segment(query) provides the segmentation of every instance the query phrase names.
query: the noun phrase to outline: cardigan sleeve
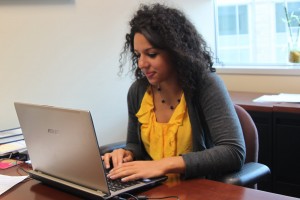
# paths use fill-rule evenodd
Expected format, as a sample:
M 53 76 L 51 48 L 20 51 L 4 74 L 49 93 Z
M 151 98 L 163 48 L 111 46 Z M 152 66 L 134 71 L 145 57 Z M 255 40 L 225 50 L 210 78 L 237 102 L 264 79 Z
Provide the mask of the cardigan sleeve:
M 146 154 L 141 141 L 140 134 L 140 127 L 136 114 L 139 109 L 141 100 L 142 100 L 144 93 L 146 92 L 147 86 L 144 82 L 138 80 L 133 83 L 129 89 L 127 97 L 128 115 L 127 137 L 126 148 L 124 149 L 129 150 L 133 153 L 134 157 L 135 160 L 139 160 L 146 159 Z
M 206 78 L 197 102 L 200 105 L 188 105 L 189 111 L 197 117 L 191 119 L 192 128 L 194 123 L 199 123 L 206 124 L 207 130 L 203 129 L 203 126 L 193 126 L 196 127 L 202 127 L 202 130 L 193 130 L 194 139 L 203 135 L 202 140 L 204 139 L 204 145 L 194 142 L 193 145 L 201 145 L 205 147 L 201 150 L 182 155 L 186 165 L 185 178 L 205 176 L 217 176 L 231 171 L 238 170 L 243 166 L 245 158 L 245 144 L 241 127 L 231 99 L 225 86 L 221 79 L 214 73 L 210 73 Z M 202 111 L 202 117 L 199 116 Z M 201 112 L 198 108 L 201 108 Z

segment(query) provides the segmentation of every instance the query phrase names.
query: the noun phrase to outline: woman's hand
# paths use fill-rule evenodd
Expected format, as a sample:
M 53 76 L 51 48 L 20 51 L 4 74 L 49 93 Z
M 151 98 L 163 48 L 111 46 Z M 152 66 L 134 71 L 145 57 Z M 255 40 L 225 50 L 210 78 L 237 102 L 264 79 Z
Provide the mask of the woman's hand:
M 164 175 L 164 172 L 159 163 L 159 161 L 132 161 L 134 162 L 123 163 L 123 164 L 113 168 L 109 173 L 107 177 L 113 179 L 122 178 L 122 181 L 126 182 L 127 181 L 131 181 L 140 179 L 145 178 L 150 178 L 159 176 Z
M 183 173 L 185 170 L 185 164 L 181 156 L 177 156 L 179 157 L 175 157 L 165 158 L 161 160 L 153 161 L 135 161 L 121 164 L 121 165 L 116 166 L 109 172 L 108 177 L 108 178 L 115 179 L 121 178 L 121 180 L 125 182 L 130 181 L 146 178 L 151 178 L 160 176 L 164 175 L 168 173 Z
M 106 168 L 109 169 L 111 167 L 115 167 L 119 166 L 124 162 L 128 162 L 133 161 L 133 153 L 130 151 L 122 149 L 117 149 L 110 153 L 107 153 L 103 156 L 102 157 L 103 160 Z M 110 166 L 110 158 L 112 161 L 113 166 Z

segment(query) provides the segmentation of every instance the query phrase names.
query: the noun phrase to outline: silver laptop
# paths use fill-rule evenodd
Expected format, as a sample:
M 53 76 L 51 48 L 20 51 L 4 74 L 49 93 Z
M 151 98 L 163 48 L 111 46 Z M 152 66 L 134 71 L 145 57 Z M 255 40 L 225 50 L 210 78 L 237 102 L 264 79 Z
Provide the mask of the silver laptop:
M 165 177 L 135 181 L 134 184 L 123 189 L 113 191 L 109 184 L 110 180 L 106 178 L 106 171 L 102 162 L 100 151 L 90 111 L 61 108 L 50 106 L 29 104 L 16 102 L 15 107 L 19 121 L 24 137 L 33 169 L 30 172 L 30 176 L 47 184 L 51 185 L 87 198 L 106 199 L 143 187 L 152 186 L 165 180 Z

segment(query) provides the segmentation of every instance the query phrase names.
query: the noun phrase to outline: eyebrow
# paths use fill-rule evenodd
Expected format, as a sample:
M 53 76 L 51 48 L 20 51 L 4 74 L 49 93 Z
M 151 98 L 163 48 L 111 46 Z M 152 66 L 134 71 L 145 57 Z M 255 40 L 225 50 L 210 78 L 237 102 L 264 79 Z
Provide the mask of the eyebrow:
M 147 48 L 142 51 L 156 50 L 158 49 L 154 47 L 149 47 L 151 48 Z M 135 52 L 139 52 L 135 49 L 134 50 Z

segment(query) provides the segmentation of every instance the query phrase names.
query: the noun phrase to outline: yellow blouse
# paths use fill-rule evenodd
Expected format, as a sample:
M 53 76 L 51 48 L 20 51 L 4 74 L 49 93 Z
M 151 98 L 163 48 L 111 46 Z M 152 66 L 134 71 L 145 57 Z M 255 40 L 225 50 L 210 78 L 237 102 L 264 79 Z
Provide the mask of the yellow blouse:
M 179 105 L 175 109 L 168 123 L 161 123 L 157 122 L 154 110 L 153 96 L 152 96 L 150 87 L 149 87 L 143 98 L 140 109 L 136 115 L 138 119 L 141 124 L 141 137 L 147 153 L 151 156 L 153 160 L 157 160 L 166 157 L 177 156 L 192 151 L 192 131 L 184 94 L 182 96 Z

